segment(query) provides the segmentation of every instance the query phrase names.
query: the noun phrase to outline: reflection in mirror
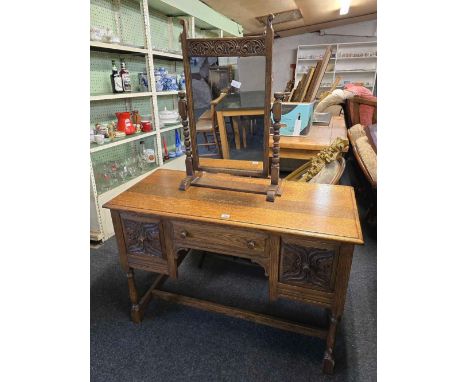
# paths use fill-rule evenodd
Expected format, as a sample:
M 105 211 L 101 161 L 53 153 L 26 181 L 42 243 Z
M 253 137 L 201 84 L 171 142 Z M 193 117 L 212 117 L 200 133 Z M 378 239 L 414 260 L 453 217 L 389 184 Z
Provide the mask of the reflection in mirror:
M 263 167 L 264 145 L 264 113 L 265 91 L 265 77 L 266 61 L 264 56 L 244 57 L 190 57 L 190 70 L 192 87 L 193 113 L 196 124 L 196 144 L 201 167 L 231 167 L 262 171 Z M 248 165 L 237 161 L 237 165 L 227 160 L 244 161 L 249 161 Z M 212 159 L 223 159 L 222 164 Z

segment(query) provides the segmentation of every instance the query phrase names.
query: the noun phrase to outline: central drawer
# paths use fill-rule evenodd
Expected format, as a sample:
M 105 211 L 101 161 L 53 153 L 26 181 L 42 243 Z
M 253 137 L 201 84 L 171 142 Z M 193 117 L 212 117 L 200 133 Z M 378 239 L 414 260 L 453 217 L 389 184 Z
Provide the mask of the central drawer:
M 231 254 L 236 256 L 249 258 L 260 257 L 268 257 L 266 249 L 268 235 L 258 232 L 254 232 L 226 226 L 220 226 L 211 224 L 201 223 L 173 222 L 174 241 L 177 247 L 184 247 L 215 252 L 223 254 Z

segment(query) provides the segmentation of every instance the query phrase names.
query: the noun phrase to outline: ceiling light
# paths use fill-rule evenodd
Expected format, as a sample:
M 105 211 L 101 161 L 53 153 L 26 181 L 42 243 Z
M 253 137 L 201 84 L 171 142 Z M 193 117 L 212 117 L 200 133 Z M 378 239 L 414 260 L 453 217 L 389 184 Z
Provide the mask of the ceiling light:
M 341 0 L 340 16 L 341 15 L 346 15 L 348 13 L 350 5 L 350 1 L 352 0 Z

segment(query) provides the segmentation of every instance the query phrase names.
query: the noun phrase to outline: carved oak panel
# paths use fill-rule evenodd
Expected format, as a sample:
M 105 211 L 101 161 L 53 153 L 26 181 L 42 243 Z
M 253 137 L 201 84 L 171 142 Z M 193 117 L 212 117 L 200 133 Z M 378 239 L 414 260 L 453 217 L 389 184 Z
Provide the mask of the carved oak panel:
M 265 48 L 265 37 L 246 37 L 244 38 L 222 39 L 216 39 L 212 40 L 206 39 L 188 39 L 188 56 L 195 57 L 215 57 L 238 56 L 265 56 L 266 53 Z
M 310 247 L 306 247 L 294 244 L 282 242 L 281 255 L 280 282 L 297 284 L 303 286 L 311 287 L 328 291 L 332 291 L 333 264 L 335 251 L 328 249 Z
M 122 221 L 125 237 L 125 242 L 127 253 L 131 255 L 145 255 L 149 256 L 162 257 L 159 222 L 149 222 L 132 220 L 123 218 Z

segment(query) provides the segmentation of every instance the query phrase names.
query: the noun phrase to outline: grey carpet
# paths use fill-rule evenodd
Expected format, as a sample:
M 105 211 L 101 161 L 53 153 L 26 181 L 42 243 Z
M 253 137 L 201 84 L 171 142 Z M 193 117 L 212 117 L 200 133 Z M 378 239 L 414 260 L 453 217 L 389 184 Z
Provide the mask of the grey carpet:
M 335 374 L 327 377 L 321 373 L 321 363 L 325 345 L 324 341 L 224 316 L 158 300 L 151 301 L 142 324 L 133 324 L 129 317 L 129 302 L 126 278 L 119 266 L 115 239 L 111 239 L 97 249 L 91 249 L 91 381 L 328 381 L 376 381 L 376 240 L 368 236 L 364 225 L 365 245 L 356 247 L 348 290 L 345 311 L 337 337 Z M 267 302 L 267 281 L 260 267 L 217 255 L 208 255 L 201 269 L 197 267 L 201 253 L 195 252 L 184 260 L 180 269 L 180 279 L 176 282 L 168 280 L 162 288 L 223 303 L 319 324 L 323 322 L 324 316 L 321 310 L 301 304 L 281 300 L 273 304 Z M 136 271 L 137 286 L 142 292 L 152 281 L 154 276 L 142 271 Z

